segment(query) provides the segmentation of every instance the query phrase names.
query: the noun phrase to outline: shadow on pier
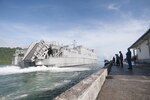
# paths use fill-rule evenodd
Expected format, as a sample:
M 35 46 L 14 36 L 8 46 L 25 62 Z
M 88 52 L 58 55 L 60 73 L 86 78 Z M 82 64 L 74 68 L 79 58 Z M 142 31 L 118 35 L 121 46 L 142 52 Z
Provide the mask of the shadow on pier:
M 124 67 L 112 66 L 111 71 L 107 77 L 105 82 L 97 98 L 97 100 L 150 100 L 150 64 L 148 65 L 144 65 L 138 64 L 140 65 L 134 65 L 132 70 L 129 70 L 127 65 L 124 65 Z

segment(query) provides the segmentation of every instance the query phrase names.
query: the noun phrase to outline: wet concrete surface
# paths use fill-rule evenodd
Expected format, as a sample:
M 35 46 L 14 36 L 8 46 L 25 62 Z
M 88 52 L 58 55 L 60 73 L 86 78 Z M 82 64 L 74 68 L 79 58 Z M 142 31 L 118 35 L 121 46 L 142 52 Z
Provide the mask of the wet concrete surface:
M 97 98 L 97 100 L 150 100 L 150 64 L 148 65 L 144 65 L 138 64 L 140 65 L 134 65 L 132 70 L 130 70 L 128 69 L 128 65 L 124 65 L 124 67 L 123 68 L 116 66 L 112 66 L 112 68 L 110 74 L 111 75 L 108 75 L 106 80 Z

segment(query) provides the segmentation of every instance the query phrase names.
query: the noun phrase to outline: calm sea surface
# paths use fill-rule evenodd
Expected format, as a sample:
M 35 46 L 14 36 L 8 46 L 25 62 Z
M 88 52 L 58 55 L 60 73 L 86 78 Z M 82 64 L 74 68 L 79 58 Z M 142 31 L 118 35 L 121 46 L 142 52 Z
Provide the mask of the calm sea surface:
M 19 66 L 5 65 L 0 65 L 0 100 L 51 100 L 69 88 L 76 84 L 83 79 L 87 77 L 93 73 L 97 71 L 102 67 L 103 67 L 103 63 L 97 63 L 99 64 L 86 65 L 71 67 L 62 67 L 64 68 L 50 67 L 41 66 L 35 67 L 31 67 L 22 69 L 21 70 Z

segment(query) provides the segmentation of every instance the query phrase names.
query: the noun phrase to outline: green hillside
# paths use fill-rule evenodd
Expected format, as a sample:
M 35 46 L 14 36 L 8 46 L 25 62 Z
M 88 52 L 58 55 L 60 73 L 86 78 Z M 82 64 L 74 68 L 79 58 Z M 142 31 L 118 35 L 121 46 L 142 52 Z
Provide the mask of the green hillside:
M 14 48 L 12 48 L 0 47 L 0 64 L 11 64 L 12 61 L 12 57 L 16 49 Z

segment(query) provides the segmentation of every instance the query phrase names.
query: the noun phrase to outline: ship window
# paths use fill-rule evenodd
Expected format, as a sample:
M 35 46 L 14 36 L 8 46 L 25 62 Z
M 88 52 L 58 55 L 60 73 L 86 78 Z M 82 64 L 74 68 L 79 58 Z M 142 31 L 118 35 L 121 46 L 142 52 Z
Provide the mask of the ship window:
M 20 57 L 23 57 L 25 55 L 23 54 L 19 54 Z

